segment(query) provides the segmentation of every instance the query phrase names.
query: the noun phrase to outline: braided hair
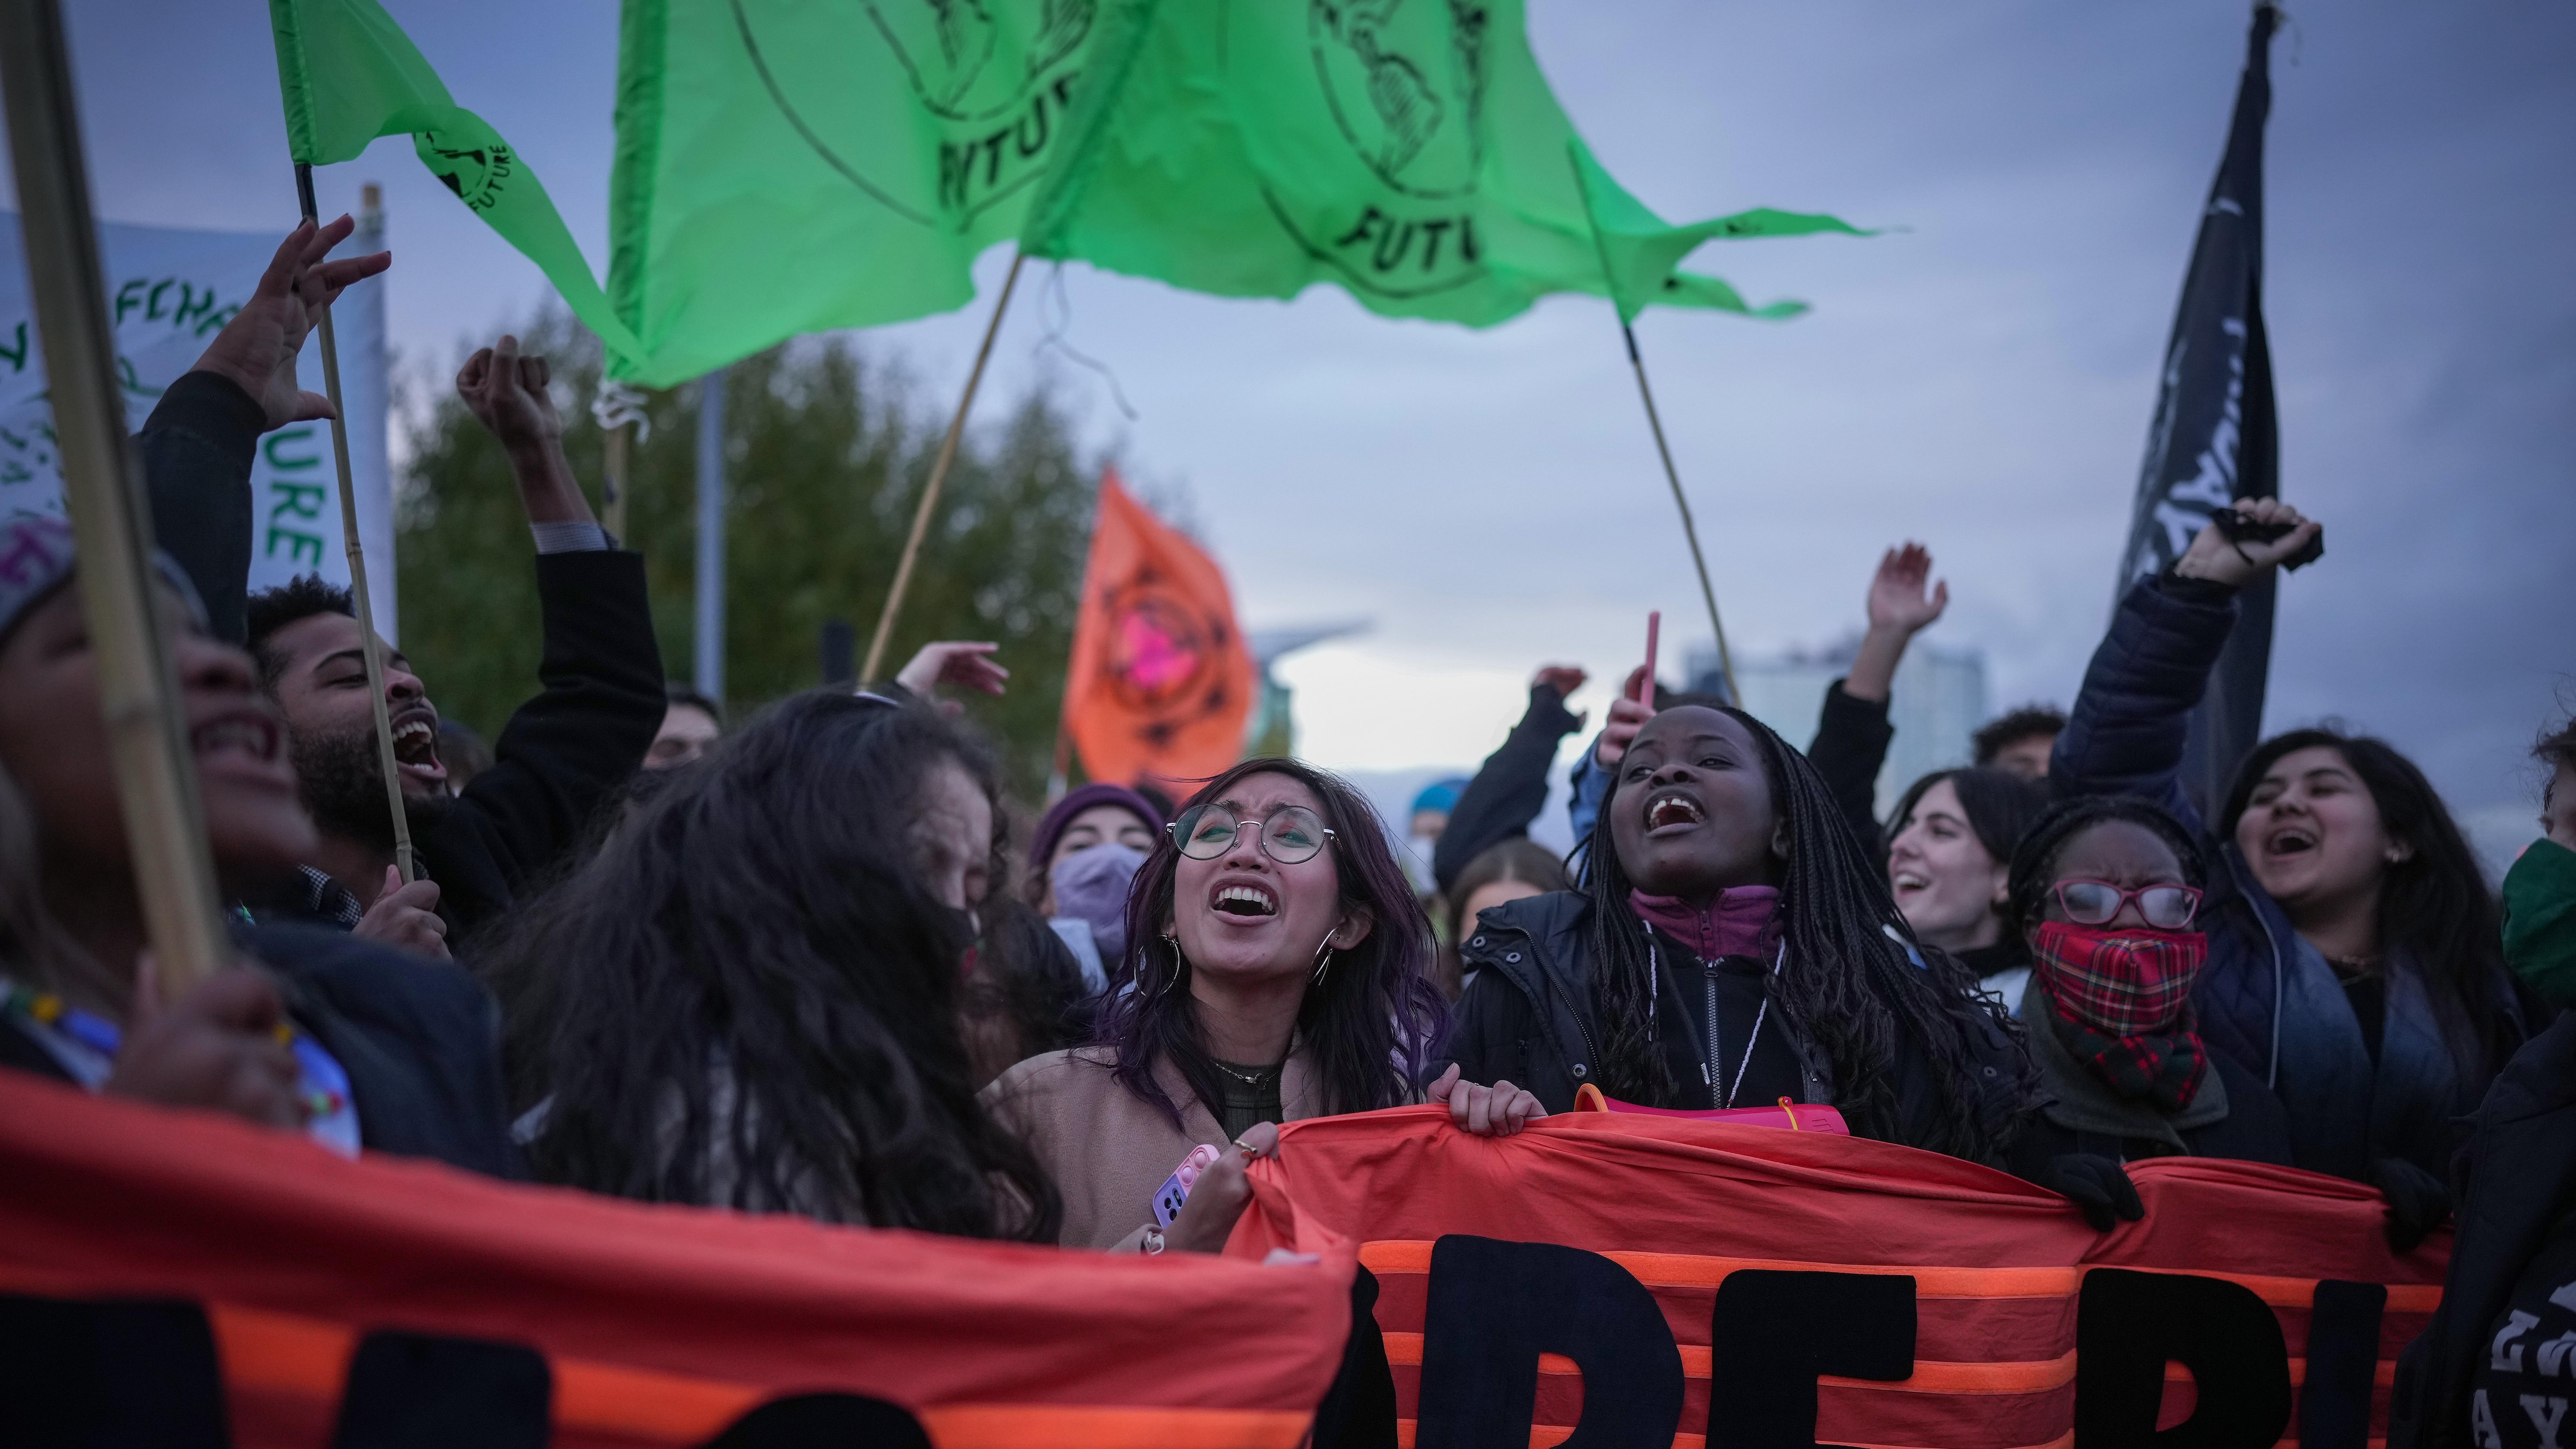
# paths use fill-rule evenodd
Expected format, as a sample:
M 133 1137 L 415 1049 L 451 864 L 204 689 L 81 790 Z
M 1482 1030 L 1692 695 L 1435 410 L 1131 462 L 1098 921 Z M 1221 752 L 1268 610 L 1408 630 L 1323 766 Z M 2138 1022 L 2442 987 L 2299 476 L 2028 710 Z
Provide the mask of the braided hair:
M 1764 979 L 1768 999 L 1796 1037 L 1821 1050 L 1831 1067 L 1836 1105 L 1857 1134 L 1976 1160 L 1995 1161 L 2037 1105 L 2038 1081 L 2019 1024 L 1977 989 L 1976 975 L 1953 956 L 1919 944 L 1890 896 L 1885 880 L 1811 763 L 1767 726 L 1737 708 L 1716 706 L 1741 724 L 1754 741 L 1787 842 L 1778 907 L 1787 965 Z M 1588 897 L 1596 1006 L 1605 1034 L 1600 1046 L 1601 1086 L 1609 1095 L 1655 1105 L 1680 1105 L 1678 1087 L 1650 1035 L 1656 1009 L 1650 977 L 1650 930 L 1629 905 L 1631 886 L 1611 833 L 1612 810 L 1606 803 L 1595 823 L 1580 886 Z M 1900 1039 L 1912 1039 L 1927 1059 L 1941 1108 L 1919 1141 L 1901 1137 Z M 1973 1033 L 1998 1035 L 2015 1047 L 2014 1107 L 2001 1122 L 1985 1120 Z

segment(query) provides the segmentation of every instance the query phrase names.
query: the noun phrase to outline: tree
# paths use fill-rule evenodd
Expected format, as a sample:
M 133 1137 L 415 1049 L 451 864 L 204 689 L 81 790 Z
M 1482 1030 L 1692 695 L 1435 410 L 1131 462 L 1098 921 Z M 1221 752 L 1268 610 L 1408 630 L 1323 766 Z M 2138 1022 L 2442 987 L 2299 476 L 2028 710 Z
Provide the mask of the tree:
M 850 620 L 864 640 L 873 627 L 946 421 L 910 405 L 891 368 L 839 339 L 784 344 L 727 371 L 727 707 L 736 711 L 820 683 L 819 631 L 827 619 Z M 1036 799 L 1049 772 L 1101 461 L 1082 454 L 1065 411 L 1044 385 L 1023 396 L 999 424 L 969 429 L 950 473 L 884 667 L 888 673 L 931 639 L 995 639 L 1012 674 L 1007 697 L 969 701 L 969 716 L 996 741 L 1014 793 Z M 491 736 L 535 689 L 539 639 L 530 540 L 499 447 L 446 389 L 418 433 L 396 513 L 403 644 L 446 713 Z M 686 679 L 692 657 L 697 388 L 647 395 L 648 436 L 630 454 L 627 545 L 644 553 L 657 634 L 671 678 Z M 588 411 L 600 380 L 600 347 L 588 332 L 553 313 L 521 333 L 526 351 L 549 356 L 567 424 L 566 451 L 597 502 L 605 438 Z

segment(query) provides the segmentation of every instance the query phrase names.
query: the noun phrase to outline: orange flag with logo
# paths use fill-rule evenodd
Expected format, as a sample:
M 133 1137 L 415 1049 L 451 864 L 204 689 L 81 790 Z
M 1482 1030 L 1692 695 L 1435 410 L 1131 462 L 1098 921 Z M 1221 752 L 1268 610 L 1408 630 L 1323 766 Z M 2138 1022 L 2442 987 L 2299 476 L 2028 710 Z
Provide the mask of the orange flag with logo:
M 1213 776 L 1241 759 L 1247 722 L 1257 686 L 1254 664 L 1236 625 L 1226 576 L 1204 549 L 1157 518 L 1127 493 L 1113 470 L 1104 473 L 1066 689 L 1063 722 L 1091 779 L 1133 784 L 1148 776 L 1185 781 Z

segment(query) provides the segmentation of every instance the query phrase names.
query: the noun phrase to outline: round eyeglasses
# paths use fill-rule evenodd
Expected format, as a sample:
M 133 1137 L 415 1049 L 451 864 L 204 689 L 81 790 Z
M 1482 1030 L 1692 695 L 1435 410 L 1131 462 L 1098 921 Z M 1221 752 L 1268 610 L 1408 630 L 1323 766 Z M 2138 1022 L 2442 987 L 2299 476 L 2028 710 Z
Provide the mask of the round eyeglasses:
M 1298 864 L 1314 858 L 1335 835 L 1314 811 L 1294 804 L 1277 807 L 1260 821 L 1232 819 L 1228 805 L 1212 804 L 1195 806 L 1183 812 L 1169 828 L 1181 854 L 1203 860 L 1218 858 L 1234 847 L 1240 829 L 1253 827 L 1262 853 L 1280 864 Z
M 2069 920 L 2079 925 L 2102 926 L 2116 918 L 2128 902 L 2135 901 L 2146 924 L 2155 929 L 2178 930 L 2190 926 L 2204 894 L 2196 888 L 2177 885 L 2151 885 L 2132 890 L 2098 880 L 2067 880 L 2058 882 L 2052 890 Z

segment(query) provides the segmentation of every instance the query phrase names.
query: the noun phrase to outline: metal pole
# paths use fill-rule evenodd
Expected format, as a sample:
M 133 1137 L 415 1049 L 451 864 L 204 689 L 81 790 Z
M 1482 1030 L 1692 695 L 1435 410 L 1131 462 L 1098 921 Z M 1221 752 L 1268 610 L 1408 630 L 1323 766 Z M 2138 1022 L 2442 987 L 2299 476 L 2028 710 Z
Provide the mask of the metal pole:
M 724 699 L 725 553 L 724 405 L 725 371 L 717 368 L 701 380 L 697 467 L 698 499 L 695 581 L 695 634 L 694 685 L 700 693 L 721 703 Z
M 63 29 L 56 0 L 0 0 L 0 72 L 34 306 L 45 359 L 66 503 L 79 543 L 78 585 L 97 665 L 100 716 L 108 738 L 135 884 L 165 1003 L 221 965 L 225 951 L 219 898 L 176 670 L 149 560 L 150 511 L 128 435 Z
M 968 415 L 1026 254 L 1015 254 L 973 365 L 961 400 L 936 460 L 916 513 L 860 676 L 863 682 L 876 680 L 940 491 L 958 448 Z
M 1649 423 L 1683 526 L 1715 636 L 1722 673 L 1731 702 L 1740 707 L 1743 699 L 1737 684 L 1710 577 L 1687 500 L 1662 429 L 1632 328 L 1623 322 L 1622 329 Z
M 327 395 L 332 407 L 331 431 L 346 559 L 357 623 L 361 631 L 366 678 L 370 694 L 379 764 L 391 819 L 397 869 L 404 883 L 417 876 L 398 761 L 393 744 L 384 679 L 384 655 L 376 629 L 355 496 L 332 313 L 327 306 L 320 312 L 318 332 Z M 319 223 L 309 163 L 295 163 L 295 174 L 303 218 Z M 360 884 L 372 890 L 374 881 Z

